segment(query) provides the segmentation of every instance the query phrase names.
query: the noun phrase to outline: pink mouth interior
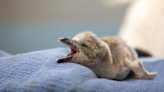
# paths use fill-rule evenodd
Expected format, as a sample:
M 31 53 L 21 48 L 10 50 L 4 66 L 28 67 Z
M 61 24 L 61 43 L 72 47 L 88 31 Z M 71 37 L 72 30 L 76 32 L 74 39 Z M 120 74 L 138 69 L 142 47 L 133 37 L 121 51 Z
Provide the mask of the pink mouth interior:
M 66 56 L 72 56 L 78 51 L 76 47 L 72 45 L 65 43 L 67 45 L 71 48 L 71 52 Z
M 68 43 L 61 40 L 59 41 L 61 41 L 65 44 L 69 46 L 71 49 L 70 53 L 65 57 L 57 60 L 58 63 L 65 62 L 67 62 L 71 60 L 74 54 L 76 54 L 78 51 L 79 53 L 79 51 L 76 46 L 70 43 L 69 45 Z
M 76 54 L 78 51 L 78 49 L 76 48 L 77 47 L 66 43 L 64 44 L 68 45 L 71 49 L 71 50 L 69 54 L 65 57 L 59 60 L 63 60 L 61 61 L 66 62 L 67 60 L 67 62 L 71 60 L 74 54 Z

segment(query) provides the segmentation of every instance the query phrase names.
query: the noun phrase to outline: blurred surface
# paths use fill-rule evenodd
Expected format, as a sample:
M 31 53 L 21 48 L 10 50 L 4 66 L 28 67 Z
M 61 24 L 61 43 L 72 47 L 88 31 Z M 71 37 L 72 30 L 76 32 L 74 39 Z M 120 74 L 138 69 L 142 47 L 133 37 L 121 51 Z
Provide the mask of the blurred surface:
M 128 9 L 125 15 L 124 21 L 122 24 L 122 28 L 121 26 L 119 35 L 122 39 L 126 41 L 126 43 L 130 46 L 139 50 L 146 53 L 149 53 L 151 56 L 160 58 L 164 58 L 164 19 L 164 0 L 137 0 L 131 4 Z
M 68 47 L 63 44 L 57 41 L 59 37 L 66 37 L 71 39 L 74 35 L 78 33 L 86 30 L 90 30 L 95 33 L 99 37 L 105 36 L 108 35 L 117 35 L 117 33 L 121 24 L 125 12 L 129 4 L 126 4 L 113 7 L 105 7 L 102 1 L 100 0 L 22 0 L 10 0 L 12 1 L 6 0 L 1 0 L 0 3 L 0 49 L 10 53 L 13 54 L 23 53 L 37 50 L 54 48 L 59 47 Z

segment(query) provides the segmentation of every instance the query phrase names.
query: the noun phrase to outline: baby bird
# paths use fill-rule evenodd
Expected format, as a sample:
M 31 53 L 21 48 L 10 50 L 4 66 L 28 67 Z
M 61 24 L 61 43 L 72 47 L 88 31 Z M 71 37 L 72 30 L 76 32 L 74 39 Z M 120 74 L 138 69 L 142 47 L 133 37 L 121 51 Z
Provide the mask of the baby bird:
M 72 40 L 65 38 L 60 38 L 59 40 L 67 45 L 71 48 L 71 52 L 65 57 L 57 60 L 58 63 L 67 62 L 71 62 L 83 65 L 91 69 L 98 77 L 110 79 L 115 80 L 121 80 L 125 79 L 130 72 L 132 72 L 134 78 L 143 79 L 148 79 L 150 80 L 154 78 L 157 74 L 157 72 L 151 73 L 145 70 L 142 64 L 138 59 L 137 61 L 137 55 L 134 50 L 127 45 L 123 40 L 117 37 L 112 36 L 108 36 L 100 38 L 96 37 L 96 35 L 89 31 L 85 31 L 76 35 Z

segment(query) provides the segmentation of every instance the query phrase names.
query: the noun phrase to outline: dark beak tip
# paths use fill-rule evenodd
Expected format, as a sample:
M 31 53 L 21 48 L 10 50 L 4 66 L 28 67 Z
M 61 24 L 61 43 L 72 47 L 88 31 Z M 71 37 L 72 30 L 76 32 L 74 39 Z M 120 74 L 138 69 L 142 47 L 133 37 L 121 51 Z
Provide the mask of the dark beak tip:
M 57 61 L 57 63 L 62 63 L 59 61 Z
M 70 40 L 67 38 L 58 38 L 60 39 L 57 41 L 65 42 Z
M 58 41 L 62 41 L 66 38 L 59 38 Z
M 57 59 L 56 62 L 58 63 L 62 63 L 64 61 L 60 59 Z

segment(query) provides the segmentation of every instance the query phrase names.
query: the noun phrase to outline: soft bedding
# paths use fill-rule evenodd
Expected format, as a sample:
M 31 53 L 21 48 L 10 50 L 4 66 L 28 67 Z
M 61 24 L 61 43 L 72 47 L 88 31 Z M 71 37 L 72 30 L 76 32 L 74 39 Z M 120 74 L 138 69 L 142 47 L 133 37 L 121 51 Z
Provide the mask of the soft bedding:
M 102 78 L 98 78 L 90 69 L 84 66 L 78 64 L 72 63 L 63 63 L 57 64 L 56 59 L 66 56 L 69 53 L 70 49 L 66 48 L 57 48 L 53 49 L 37 51 L 26 53 L 15 55 L 11 55 L 3 51 L 0 51 L 0 92 L 54 92 L 164 92 L 164 60 L 162 59 L 160 60 L 148 58 L 144 59 L 143 57 L 141 60 L 143 63 L 144 67 L 150 72 L 158 72 L 158 74 L 155 78 L 154 80 L 127 79 L 123 81 L 120 81 L 110 80 Z M 144 62 L 145 61 L 150 61 L 152 62 Z

